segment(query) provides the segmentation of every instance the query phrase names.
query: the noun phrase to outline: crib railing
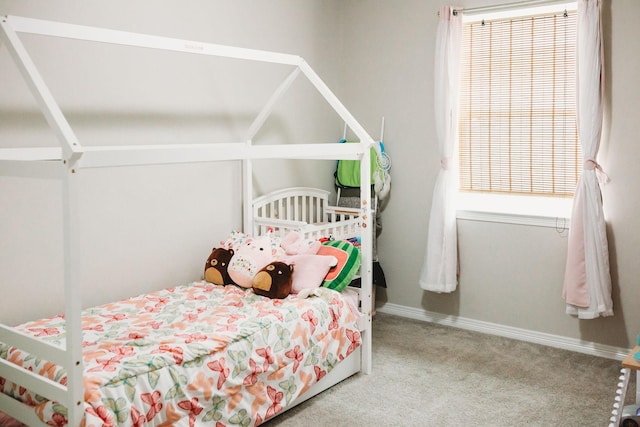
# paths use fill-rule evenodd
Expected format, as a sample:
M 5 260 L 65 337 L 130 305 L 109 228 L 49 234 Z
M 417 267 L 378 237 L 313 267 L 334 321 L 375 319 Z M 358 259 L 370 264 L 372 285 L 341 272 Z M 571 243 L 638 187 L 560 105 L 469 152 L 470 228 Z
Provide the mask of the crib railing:
M 328 200 L 329 192 L 320 189 L 301 187 L 296 187 L 275 191 L 255 199 L 253 203 L 253 235 L 262 235 L 271 231 L 276 236 L 283 236 L 292 231 L 299 231 L 307 238 L 313 239 L 330 238 L 338 238 L 343 239 L 356 237 L 360 234 L 361 222 L 359 218 L 359 209 L 355 208 L 338 207 L 329 205 Z

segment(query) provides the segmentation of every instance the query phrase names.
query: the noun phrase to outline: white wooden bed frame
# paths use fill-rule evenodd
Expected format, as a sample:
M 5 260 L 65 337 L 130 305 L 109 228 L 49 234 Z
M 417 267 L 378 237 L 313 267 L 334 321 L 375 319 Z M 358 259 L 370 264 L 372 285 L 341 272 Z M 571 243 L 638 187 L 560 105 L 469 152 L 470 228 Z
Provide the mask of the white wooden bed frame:
M 243 230 L 254 230 L 254 223 L 251 202 L 253 193 L 252 180 L 252 160 L 257 159 L 292 159 L 361 160 L 361 204 L 357 220 L 365 231 L 371 229 L 370 147 L 379 147 L 308 64 L 298 56 L 127 32 L 12 16 L 1 16 L 0 21 L 0 42 L 5 45 L 59 142 L 60 147 L 0 149 L 0 176 L 31 177 L 60 180 L 63 187 L 64 287 L 65 296 L 66 346 L 61 348 L 24 335 L 0 323 L 0 340 L 58 364 L 66 369 L 68 380 L 66 387 L 0 359 L 0 376 L 65 405 L 68 409 L 69 426 L 79 425 L 83 416 L 83 379 L 80 281 L 79 266 L 79 237 L 77 233 L 79 186 L 87 169 L 107 167 L 197 163 L 236 160 L 242 162 L 243 176 Z M 31 59 L 19 36 L 21 33 L 82 40 L 104 43 L 286 65 L 291 66 L 292 71 L 277 88 L 251 124 L 244 140 L 216 143 L 127 146 L 82 146 Z M 312 144 L 253 145 L 252 140 L 271 113 L 276 103 L 300 74 L 307 78 L 358 138 L 359 144 L 342 144 L 338 143 Z M 351 361 L 340 364 L 299 401 L 308 398 L 358 371 L 371 372 L 372 232 L 361 234 L 362 266 L 361 273 L 363 286 L 360 295 L 363 314 L 362 331 L 363 344 Z M 31 426 L 43 425 L 30 408 L 0 393 L 0 410 Z

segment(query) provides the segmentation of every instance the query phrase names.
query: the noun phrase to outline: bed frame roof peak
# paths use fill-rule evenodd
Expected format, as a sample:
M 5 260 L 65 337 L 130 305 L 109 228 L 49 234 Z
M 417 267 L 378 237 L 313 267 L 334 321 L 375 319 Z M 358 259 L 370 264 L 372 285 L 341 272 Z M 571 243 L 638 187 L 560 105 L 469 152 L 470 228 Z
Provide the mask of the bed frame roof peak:
M 137 33 L 8 15 L 0 17 L 0 41 L 5 44 L 47 121 L 56 134 L 61 149 L 59 158 L 52 160 L 64 160 L 68 167 L 82 168 L 152 164 L 183 163 L 237 159 L 276 158 L 359 159 L 369 146 L 379 149 L 370 136 L 302 57 L 294 55 Z M 79 141 L 29 55 L 18 33 L 30 34 L 160 50 L 293 66 L 293 70 L 276 89 L 248 128 L 245 141 L 226 143 L 139 146 L 84 147 Z M 254 146 L 250 142 L 268 118 L 277 102 L 301 73 L 306 77 L 359 139 L 361 147 L 354 150 L 353 144 L 342 144 L 345 148 L 321 147 L 334 144 L 288 144 L 284 147 L 271 146 L 267 147 Z M 21 156 L 21 152 L 0 150 L 0 160 L 51 160 L 51 148 L 41 150 L 31 148 Z

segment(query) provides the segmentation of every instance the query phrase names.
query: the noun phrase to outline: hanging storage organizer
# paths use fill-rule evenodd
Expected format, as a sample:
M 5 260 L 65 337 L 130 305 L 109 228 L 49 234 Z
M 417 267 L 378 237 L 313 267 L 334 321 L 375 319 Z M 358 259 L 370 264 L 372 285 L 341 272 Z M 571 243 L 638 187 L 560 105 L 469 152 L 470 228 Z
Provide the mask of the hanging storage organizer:
M 372 212 L 374 212 L 373 224 L 375 232 L 373 239 L 373 281 L 375 285 L 386 288 L 386 281 L 383 269 L 380 265 L 377 252 L 377 238 L 382 230 L 382 224 L 380 218 L 380 201 L 386 199 L 389 193 L 391 180 L 389 171 L 391 166 L 390 158 L 385 151 L 383 142 L 384 130 L 384 116 L 382 119 L 379 146 L 379 151 L 371 147 L 371 180 L 373 189 L 372 194 Z M 355 208 L 360 208 L 360 160 L 338 160 L 335 173 L 334 173 L 337 197 L 336 206 Z M 350 141 L 346 139 L 347 127 L 345 123 L 343 135 L 340 143 L 354 143 L 358 141 Z

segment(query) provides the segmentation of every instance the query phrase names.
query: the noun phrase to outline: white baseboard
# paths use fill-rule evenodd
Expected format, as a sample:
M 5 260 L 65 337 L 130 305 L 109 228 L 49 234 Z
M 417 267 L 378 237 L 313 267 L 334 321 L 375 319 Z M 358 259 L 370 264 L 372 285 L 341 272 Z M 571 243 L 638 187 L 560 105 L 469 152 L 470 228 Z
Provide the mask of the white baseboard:
M 445 315 L 420 309 L 389 303 L 387 303 L 375 309 L 379 312 L 437 324 L 519 340 L 577 352 L 599 357 L 618 360 L 622 360 L 631 350 L 561 336 L 476 320 L 452 315 Z

